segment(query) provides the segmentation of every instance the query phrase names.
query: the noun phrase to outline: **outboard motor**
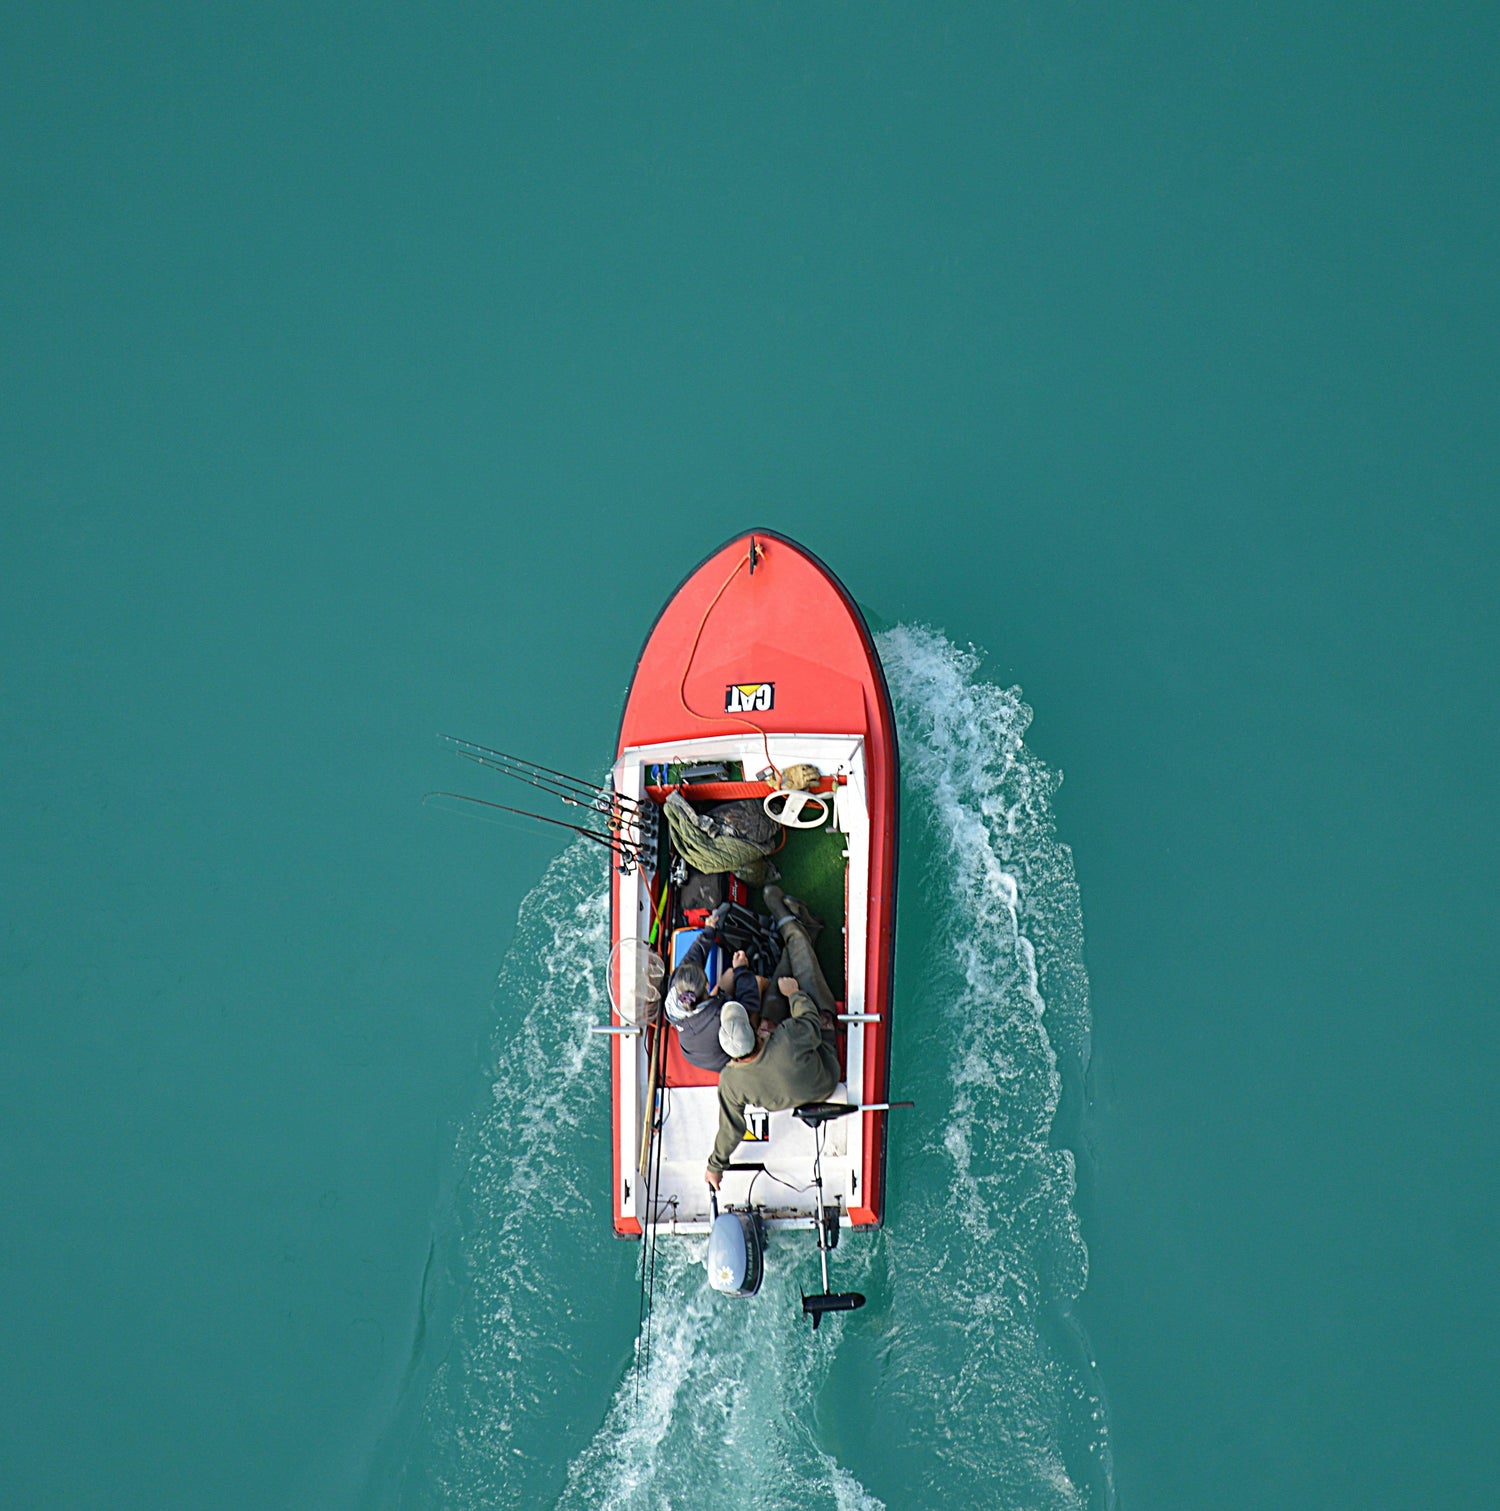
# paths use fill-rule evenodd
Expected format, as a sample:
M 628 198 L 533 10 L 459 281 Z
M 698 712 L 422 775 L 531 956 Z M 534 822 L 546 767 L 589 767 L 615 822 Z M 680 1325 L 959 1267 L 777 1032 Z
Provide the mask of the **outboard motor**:
M 737 1297 L 751 1297 L 759 1291 L 764 1272 L 764 1230 L 759 1216 L 753 1212 L 730 1210 L 720 1213 L 715 1197 L 712 1202 L 714 1219 L 710 1232 L 706 1263 L 710 1287 L 724 1294 Z

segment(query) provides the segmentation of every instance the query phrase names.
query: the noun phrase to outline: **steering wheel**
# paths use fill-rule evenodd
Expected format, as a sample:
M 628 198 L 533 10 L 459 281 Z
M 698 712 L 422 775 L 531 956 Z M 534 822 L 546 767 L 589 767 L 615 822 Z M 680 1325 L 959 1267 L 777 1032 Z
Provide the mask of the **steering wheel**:
M 809 791 L 778 789 L 767 795 L 763 802 L 763 811 L 778 823 L 787 827 L 809 829 L 823 825 L 829 816 L 830 806 L 826 799 Z M 817 811 L 809 818 L 805 812 L 810 805 L 815 805 Z

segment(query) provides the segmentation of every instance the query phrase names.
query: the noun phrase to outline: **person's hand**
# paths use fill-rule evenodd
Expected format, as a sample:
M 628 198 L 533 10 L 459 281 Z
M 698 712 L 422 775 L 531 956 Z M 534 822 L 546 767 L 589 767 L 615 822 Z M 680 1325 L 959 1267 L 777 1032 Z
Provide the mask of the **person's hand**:
M 794 976 L 783 976 L 778 979 L 778 986 L 783 995 L 790 1001 L 791 997 L 800 990 L 799 982 Z
M 745 950 L 741 949 L 734 952 L 731 963 L 734 968 L 748 968 L 750 963 L 748 955 Z
M 722 1177 L 722 1173 L 710 1167 L 705 1171 L 705 1179 L 707 1183 L 716 1193 L 720 1188 Z

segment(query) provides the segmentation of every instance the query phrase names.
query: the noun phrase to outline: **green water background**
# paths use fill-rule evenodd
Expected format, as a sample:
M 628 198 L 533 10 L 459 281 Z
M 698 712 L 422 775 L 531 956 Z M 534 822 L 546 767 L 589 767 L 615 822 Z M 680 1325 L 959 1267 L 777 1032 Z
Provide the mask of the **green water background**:
M 733 528 L 758 522 L 804 539 L 883 624 L 933 624 L 1036 710 L 1027 742 L 1067 779 L 1051 802 L 1081 886 L 1095 1061 L 1076 1146 L 1088 1282 L 1077 1304 L 1106 1396 L 1119 1502 L 1127 1508 L 1485 1505 L 1493 1499 L 1496 989 L 1494 904 L 1499 23 L 1492 7 L 598 6 L 232 12 L 82 5 L 6 10 L 0 77 L 0 728 L 4 764 L 0 1102 L 0 1497 L 17 1507 L 350 1505 L 385 1460 L 418 1330 L 424 1269 L 455 1180 L 455 1133 L 485 1104 L 499 962 L 557 842 L 423 813 L 419 794 L 454 777 L 431 735 L 444 728 L 581 771 L 607 758 L 639 638 L 679 576 Z M 877 1494 L 882 1443 L 841 1443 Z

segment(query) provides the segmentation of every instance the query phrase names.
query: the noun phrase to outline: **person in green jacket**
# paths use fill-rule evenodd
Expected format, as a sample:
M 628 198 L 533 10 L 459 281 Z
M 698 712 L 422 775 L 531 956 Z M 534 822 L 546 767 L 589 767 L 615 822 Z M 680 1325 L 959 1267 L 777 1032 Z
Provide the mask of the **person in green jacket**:
M 786 905 L 780 889 L 769 886 L 763 894 L 786 944 L 783 961 L 790 961 L 797 974 L 782 975 L 776 984 L 790 1004 L 789 1016 L 764 1037 L 757 1036 L 739 1002 L 729 1002 L 720 1014 L 720 1044 L 731 1059 L 718 1080 L 719 1128 L 704 1178 L 716 1191 L 746 1130 L 745 1107 L 749 1103 L 773 1112 L 824 1099 L 836 1088 L 841 1076 L 834 1040 L 834 1000 L 818 965 L 805 927 Z

